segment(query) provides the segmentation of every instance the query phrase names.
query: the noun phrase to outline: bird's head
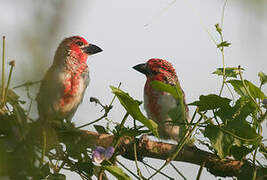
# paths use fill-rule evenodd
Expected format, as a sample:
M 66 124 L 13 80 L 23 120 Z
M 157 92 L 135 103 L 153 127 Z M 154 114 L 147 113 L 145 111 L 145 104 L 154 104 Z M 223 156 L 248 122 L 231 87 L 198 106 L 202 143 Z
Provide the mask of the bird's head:
M 170 63 L 166 60 L 154 58 L 151 59 L 150 59 L 145 63 L 139 64 L 133 67 L 136 70 L 146 75 L 147 79 L 151 81 L 156 80 L 171 84 L 177 82 L 177 76 L 174 68 L 171 63 Z
M 86 62 L 88 55 L 92 55 L 101 52 L 102 50 L 101 48 L 93 44 L 88 43 L 83 37 L 79 36 L 74 36 L 66 38 L 60 43 L 60 44 L 57 50 L 56 55 L 57 58 L 54 59 L 64 59 L 64 57 L 69 56 L 73 57 L 73 58 L 78 60 L 81 63 L 86 63 Z

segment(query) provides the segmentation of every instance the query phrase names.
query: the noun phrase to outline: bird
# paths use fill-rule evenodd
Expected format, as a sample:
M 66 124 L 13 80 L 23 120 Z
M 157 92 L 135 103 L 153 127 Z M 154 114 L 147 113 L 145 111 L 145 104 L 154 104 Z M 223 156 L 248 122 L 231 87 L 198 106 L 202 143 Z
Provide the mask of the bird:
M 54 59 L 52 64 L 46 73 L 41 83 L 39 91 L 36 98 L 37 102 L 37 106 L 39 114 L 39 119 L 43 121 L 56 122 L 59 120 L 62 122 L 71 122 L 72 119 L 78 107 L 82 101 L 84 96 L 85 91 L 88 85 L 90 80 L 89 73 L 89 69 L 87 63 L 87 58 L 92 55 L 98 53 L 102 51 L 102 49 L 94 44 L 88 43 L 86 39 L 80 36 L 70 36 L 72 37 L 65 38 L 59 45 L 55 53 Z
M 176 86 L 181 87 L 177 77 L 175 69 L 171 63 L 166 60 L 157 58 L 151 58 L 146 63 L 142 63 L 132 67 L 137 71 L 145 75 L 146 77 L 146 82 L 144 88 L 144 108 L 147 114 L 148 118 L 154 120 L 158 125 L 158 130 L 159 138 L 165 140 L 171 140 L 178 141 L 181 139 L 181 135 L 185 132 L 185 128 L 181 128 L 181 125 L 173 124 L 169 112 L 172 109 L 178 107 L 181 102 L 174 98 L 170 93 L 157 90 L 152 87 L 151 84 L 152 81 L 159 81 L 172 86 Z M 189 112 L 185 99 L 184 91 L 181 89 L 183 95 L 182 102 L 185 108 L 185 121 L 190 121 Z

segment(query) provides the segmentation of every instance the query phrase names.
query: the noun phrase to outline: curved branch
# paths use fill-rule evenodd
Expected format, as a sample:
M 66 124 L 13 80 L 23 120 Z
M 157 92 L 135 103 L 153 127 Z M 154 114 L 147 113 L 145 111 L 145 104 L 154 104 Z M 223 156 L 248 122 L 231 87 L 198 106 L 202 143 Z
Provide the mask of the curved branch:
M 185 146 L 179 155 L 175 159 L 175 161 L 179 161 L 186 162 L 197 165 L 201 165 L 205 161 L 205 166 L 209 172 L 216 176 L 225 177 L 238 177 L 238 179 L 251 179 L 254 168 L 253 164 L 245 160 L 240 161 L 231 159 L 221 159 L 216 155 L 212 153 L 205 151 L 201 150 L 194 146 Z M 170 157 L 175 150 L 176 145 L 168 143 L 159 142 L 150 140 L 143 136 L 144 137 L 139 139 L 135 139 L 132 137 L 124 137 L 120 138 L 118 149 L 118 153 L 125 158 L 130 160 L 134 160 L 134 141 L 138 142 L 137 143 L 138 160 L 141 161 L 144 157 L 160 159 L 165 160 Z M 90 136 L 91 142 L 93 146 L 100 146 L 107 147 L 111 145 L 114 136 L 109 134 L 99 134 L 95 132 L 88 131 L 82 130 L 84 136 Z M 267 173 L 267 168 L 257 166 L 257 173 L 258 179 L 264 179 L 264 177 Z

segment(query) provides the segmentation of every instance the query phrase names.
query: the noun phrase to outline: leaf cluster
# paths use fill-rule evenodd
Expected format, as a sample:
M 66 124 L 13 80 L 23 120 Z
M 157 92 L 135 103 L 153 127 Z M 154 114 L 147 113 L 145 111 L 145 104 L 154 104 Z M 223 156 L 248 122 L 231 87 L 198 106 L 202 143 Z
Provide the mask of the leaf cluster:
M 246 155 L 260 147 L 264 149 L 265 147 L 262 142 L 263 139 L 262 134 L 262 123 L 266 117 L 266 111 L 261 106 L 261 102 L 267 97 L 261 90 L 261 86 L 266 83 L 264 80 L 267 76 L 263 73 L 259 73 L 260 78 L 260 88 L 247 80 L 243 80 L 241 73 L 241 68 L 226 68 L 224 75 L 229 78 L 235 78 L 227 81 L 227 83 L 231 85 L 239 97 L 235 102 L 231 99 L 214 94 L 204 95 L 200 95 L 199 100 L 188 104 L 192 106 L 196 106 L 200 116 L 207 120 L 201 125 L 203 126 L 202 131 L 204 136 L 208 138 L 212 146 L 219 157 L 224 158 L 227 156 L 232 156 L 239 160 L 246 157 Z M 219 68 L 212 74 L 223 75 L 223 68 Z M 236 78 L 240 76 L 240 81 Z M 264 155 L 267 153 L 262 151 Z

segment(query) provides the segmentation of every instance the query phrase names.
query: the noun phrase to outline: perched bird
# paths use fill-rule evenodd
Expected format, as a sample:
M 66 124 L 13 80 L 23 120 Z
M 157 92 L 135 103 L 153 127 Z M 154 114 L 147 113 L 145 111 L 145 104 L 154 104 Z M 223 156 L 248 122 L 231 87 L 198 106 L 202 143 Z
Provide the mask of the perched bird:
M 60 120 L 64 120 L 70 122 L 83 98 L 85 90 L 89 83 L 89 71 L 88 67 L 86 63 L 88 56 L 98 53 L 102 51 L 102 49 L 95 45 L 88 43 L 83 37 L 77 36 L 73 36 L 63 40 L 58 47 L 55 54 L 54 58 L 53 63 L 49 69 L 46 73 L 41 83 L 40 89 L 36 99 L 37 99 L 38 109 L 40 119 L 46 121 Z
M 181 126 L 175 125 L 172 122 L 172 120 L 168 113 L 172 109 L 178 107 L 180 102 L 171 95 L 170 93 L 157 90 L 153 88 L 150 83 L 153 81 L 160 81 L 167 84 L 174 86 L 178 83 L 180 88 L 180 86 L 175 70 L 172 65 L 172 64 L 165 60 L 159 59 L 150 59 L 145 63 L 136 65 L 132 68 L 146 75 L 147 80 L 146 81 L 144 89 L 144 107 L 148 117 L 153 120 L 158 124 L 158 131 L 160 139 L 171 140 L 169 139 L 178 141 L 180 139 L 182 129 Z M 185 114 L 186 120 L 184 121 L 189 121 L 188 108 L 185 101 L 184 94 L 183 90 L 181 90 L 183 94 L 183 101 L 185 109 Z

